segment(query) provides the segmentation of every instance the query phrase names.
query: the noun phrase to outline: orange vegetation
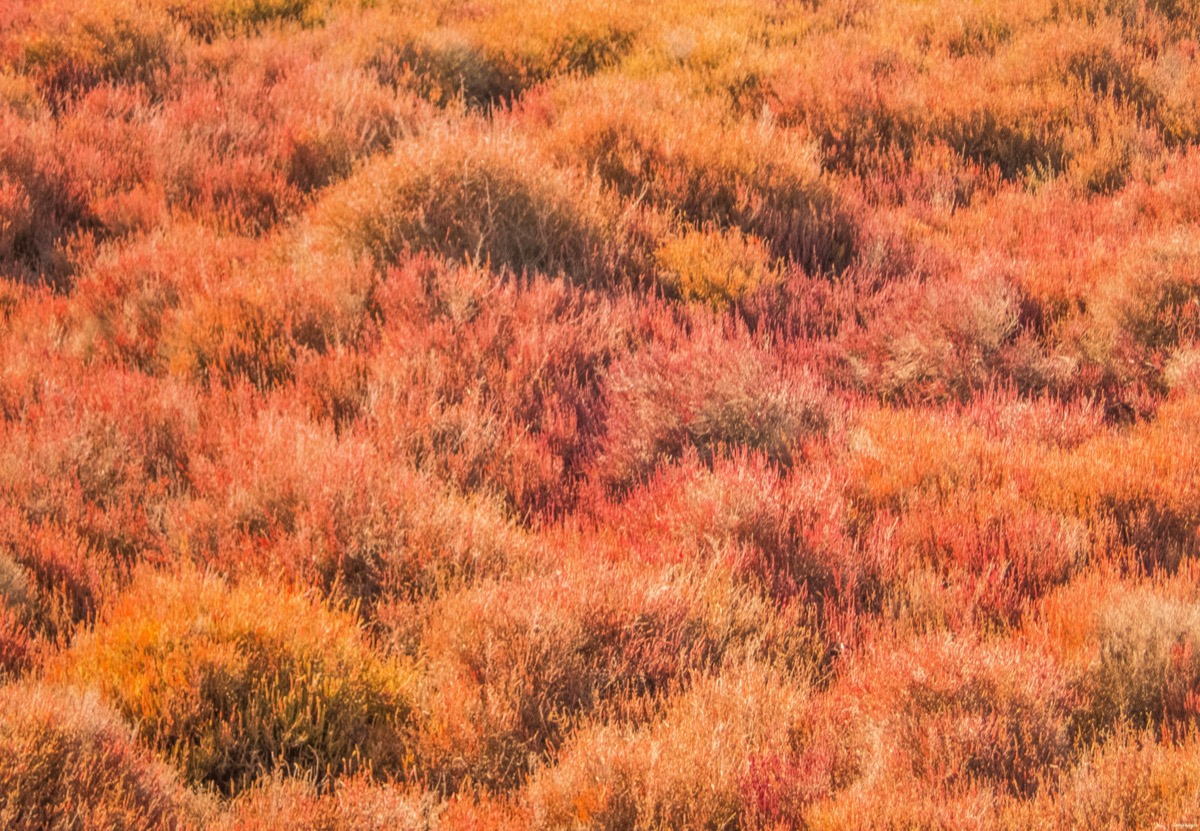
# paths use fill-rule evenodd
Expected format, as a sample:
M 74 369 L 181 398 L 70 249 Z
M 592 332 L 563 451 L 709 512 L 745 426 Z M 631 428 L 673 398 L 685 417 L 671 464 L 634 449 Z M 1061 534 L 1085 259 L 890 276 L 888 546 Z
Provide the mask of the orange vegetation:
M 1187 0 L 0 0 L 0 827 L 34 831 L 350 829 L 1138 829 L 1200 823 L 1200 6 Z

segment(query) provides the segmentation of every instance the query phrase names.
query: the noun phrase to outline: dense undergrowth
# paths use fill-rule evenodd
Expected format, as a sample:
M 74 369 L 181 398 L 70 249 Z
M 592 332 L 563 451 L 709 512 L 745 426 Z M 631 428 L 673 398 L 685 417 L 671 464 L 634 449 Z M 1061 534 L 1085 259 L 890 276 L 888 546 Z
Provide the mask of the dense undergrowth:
M 666 0 L 444 0 L 0 0 L 0 827 L 19 829 L 541 829 L 1148 828 L 1200 821 L 1200 11 L 1182 0 Z

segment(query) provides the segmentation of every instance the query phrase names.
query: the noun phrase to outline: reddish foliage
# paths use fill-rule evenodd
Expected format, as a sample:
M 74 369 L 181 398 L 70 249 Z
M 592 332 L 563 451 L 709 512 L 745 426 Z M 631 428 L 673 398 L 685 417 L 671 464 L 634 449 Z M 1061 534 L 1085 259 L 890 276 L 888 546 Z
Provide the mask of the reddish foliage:
M 27 827 L 440 828 L 1137 827 L 1188 821 L 1198 792 L 1200 512 L 1200 17 L 1191 3 L 1066 0 L 673 3 L 288 0 L 8 0 L 0 13 L 0 698 L 0 743 L 25 755 L 0 754 L 0 823 Z M 54 677 L 102 692 L 133 724 L 133 734 L 91 700 L 44 686 Z

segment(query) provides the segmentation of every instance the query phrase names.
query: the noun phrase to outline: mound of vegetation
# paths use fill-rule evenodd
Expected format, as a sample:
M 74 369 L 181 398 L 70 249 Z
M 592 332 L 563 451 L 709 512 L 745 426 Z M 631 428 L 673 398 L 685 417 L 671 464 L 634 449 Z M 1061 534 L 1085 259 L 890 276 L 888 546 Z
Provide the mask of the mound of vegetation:
M 189 781 L 233 792 L 276 770 L 308 771 L 320 778 L 368 769 L 385 776 L 404 772 L 413 671 L 375 655 L 364 642 L 355 621 L 304 598 L 263 585 L 227 588 L 218 580 L 193 574 L 175 578 L 145 576 L 134 583 L 88 635 L 75 642 L 58 672 L 66 682 L 96 689 L 135 725 L 146 742 L 172 761 Z
M 136 831 L 155 829 L 199 829 L 208 809 L 204 801 L 186 790 L 167 767 L 137 744 L 132 730 L 93 695 L 36 684 L 19 684 L 0 688 L 0 702 L 5 704 L 0 729 L 0 819 L 6 828 L 23 831 L 37 829 L 130 829 Z

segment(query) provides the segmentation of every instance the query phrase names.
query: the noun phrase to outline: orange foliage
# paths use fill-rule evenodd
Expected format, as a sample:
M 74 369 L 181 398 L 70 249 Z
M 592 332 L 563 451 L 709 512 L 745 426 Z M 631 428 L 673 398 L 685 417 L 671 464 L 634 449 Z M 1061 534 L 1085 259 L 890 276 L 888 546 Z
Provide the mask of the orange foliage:
M 0 0 L 0 824 L 6 828 L 447 829 L 1123 828 L 1198 822 L 1200 697 L 1200 93 L 1200 14 L 1191 0 L 833 0 L 532 0 Z

